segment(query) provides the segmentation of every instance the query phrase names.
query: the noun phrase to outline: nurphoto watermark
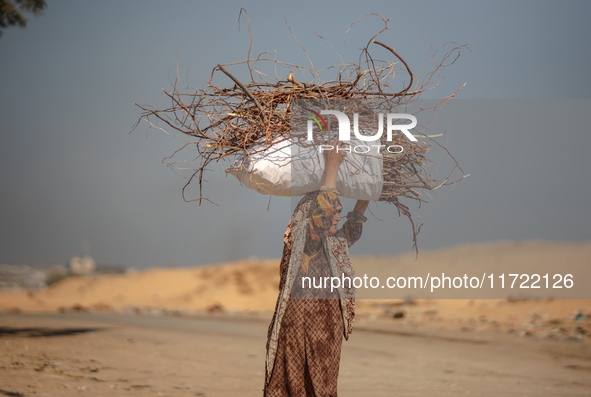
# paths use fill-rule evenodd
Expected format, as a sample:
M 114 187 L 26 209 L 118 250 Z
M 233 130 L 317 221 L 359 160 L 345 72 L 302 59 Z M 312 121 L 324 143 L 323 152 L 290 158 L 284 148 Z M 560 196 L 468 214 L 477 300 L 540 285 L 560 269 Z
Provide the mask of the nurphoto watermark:
M 359 154 L 380 153 L 400 154 L 404 152 L 403 142 L 408 141 L 415 142 L 419 141 L 411 131 L 417 126 L 418 120 L 413 114 L 378 111 L 374 111 L 371 102 L 353 101 L 341 101 L 326 103 L 319 101 L 307 101 L 303 100 L 292 103 L 292 123 L 294 131 L 305 132 L 306 142 L 316 144 L 319 153 L 336 148 L 332 144 L 335 138 L 347 145 L 343 147 L 337 147 L 336 150 Z

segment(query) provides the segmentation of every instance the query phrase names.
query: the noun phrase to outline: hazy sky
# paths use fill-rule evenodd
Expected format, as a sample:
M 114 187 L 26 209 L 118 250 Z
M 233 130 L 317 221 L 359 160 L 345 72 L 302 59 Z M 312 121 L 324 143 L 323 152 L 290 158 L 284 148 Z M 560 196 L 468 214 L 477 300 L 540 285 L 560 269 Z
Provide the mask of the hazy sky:
M 285 19 L 318 67 L 339 63 L 339 59 L 315 32 L 329 40 L 344 58 L 356 59 L 363 44 L 381 27 L 378 18 L 367 18 L 356 25 L 342 41 L 349 24 L 364 14 L 376 12 L 389 19 L 389 30 L 380 39 L 396 48 L 416 71 L 423 68 L 432 50 L 449 41 L 470 45 L 453 67 L 444 69 L 442 86 L 430 94 L 430 98 L 444 97 L 466 82 L 466 88 L 440 112 L 433 131 L 447 131 L 445 142 L 470 177 L 450 189 L 442 189 L 425 205 L 413 211 L 424 224 L 418 246 L 424 250 L 471 242 L 537 239 L 583 242 L 591 239 L 589 128 L 586 119 L 591 113 L 590 1 L 341 1 L 337 2 L 235 1 L 50 1 L 43 17 L 30 19 L 26 29 L 8 28 L 0 39 L 0 166 L 1 206 L 0 263 L 65 263 L 73 253 L 90 253 L 98 262 L 138 267 L 183 266 L 227 261 L 254 256 L 269 258 L 281 256 L 282 235 L 290 215 L 290 199 L 264 196 L 240 186 L 235 177 L 222 175 L 225 164 L 211 171 L 205 194 L 220 205 L 185 203 L 180 195 L 184 180 L 160 162 L 178 147 L 179 142 L 142 124 L 129 135 L 141 112 L 133 103 L 168 106 L 161 89 L 170 87 L 178 69 L 197 85 L 206 80 L 215 64 L 246 60 L 249 42 L 245 19 L 238 30 L 239 7 L 248 9 L 254 42 L 253 54 L 276 50 L 278 59 L 306 66 L 307 58 L 289 32 Z M 412 243 L 408 220 L 398 217 L 392 206 L 372 204 L 370 219 L 352 254 L 385 254 L 411 251 Z M 245 69 L 234 68 L 235 75 L 246 78 Z

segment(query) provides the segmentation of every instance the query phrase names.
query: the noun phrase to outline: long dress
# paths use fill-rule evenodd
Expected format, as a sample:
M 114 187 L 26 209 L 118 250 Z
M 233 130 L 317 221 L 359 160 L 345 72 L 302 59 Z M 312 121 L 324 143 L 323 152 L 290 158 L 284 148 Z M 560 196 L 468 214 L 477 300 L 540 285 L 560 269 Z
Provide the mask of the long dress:
M 345 275 L 349 277 L 354 276 L 351 268 L 347 250 L 361 235 L 364 216 L 357 213 L 349 213 L 347 221 L 334 237 L 327 235 L 335 214 L 342 209 L 336 192 L 324 190 L 304 197 L 296 209 L 284 236 L 284 250 L 281 263 L 280 291 L 289 290 L 289 296 L 279 296 L 273 320 L 269 328 L 267 355 L 266 382 L 264 392 L 265 397 L 304 396 L 337 396 L 337 384 L 343 335 L 347 338 L 352 329 L 353 310 L 352 287 L 345 290 L 331 290 L 329 281 L 327 288 L 310 288 L 310 282 L 302 289 L 302 277 L 308 277 L 317 283 L 327 277 Z M 306 229 L 299 229 L 300 235 L 306 235 L 303 249 L 295 245 L 303 243 L 292 235 L 302 224 Z M 293 261 L 295 251 L 299 253 Z

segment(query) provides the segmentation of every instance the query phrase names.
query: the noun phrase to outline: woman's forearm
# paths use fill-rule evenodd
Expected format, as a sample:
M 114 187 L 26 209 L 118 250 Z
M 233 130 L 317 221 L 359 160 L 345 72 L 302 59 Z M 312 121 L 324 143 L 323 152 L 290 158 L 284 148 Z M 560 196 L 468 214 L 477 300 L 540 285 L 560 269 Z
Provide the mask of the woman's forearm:
M 369 201 L 365 200 L 357 200 L 356 205 L 355 203 L 354 211 L 363 215 L 366 210 L 368 207 Z
M 339 163 L 327 163 L 326 171 L 325 172 L 323 186 L 327 187 L 328 188 L 336 188 L 337 186 L 337 180 L 339 165 Z
M 324 178 L 323 185 L 328 188 L 337 188 L 337 182 L 338 170 L 341 162 L 345 156 L 345 152 L 343 149 L 343 144 L 337 140 L 333 142 L 333 149 L 324 152 L 326 162 L 326 166 Z

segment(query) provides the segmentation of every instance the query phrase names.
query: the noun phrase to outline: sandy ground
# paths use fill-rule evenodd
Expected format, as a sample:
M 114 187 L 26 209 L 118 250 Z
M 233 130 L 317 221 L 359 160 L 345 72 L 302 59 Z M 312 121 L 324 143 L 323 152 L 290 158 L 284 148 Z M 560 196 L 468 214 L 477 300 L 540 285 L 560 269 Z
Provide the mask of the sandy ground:
M 278 260 L 240 262 L 199 268 L 153 269 L 129 274 L 69 278 L 42 291 L 0 291 L 0 396 L 140 395 L 155 396 L 261 396 L 267 328 L 277 296 Z M 510 290 L 496 299 L 422 299 L 410 296 L 387 299 L 358 299 L 354 335 L 343 346 L 339 388 L 339 396 L 461 396 L 591 396 L 591 299 L 523 299 Z M 468 245 L 432 252 L 422 252 L 417 261 L 413 254 L 390 257 L 358 257 L 353 260 L 358 273 L 386 276 L 395 272 L 444 271 L 459 274 L 482 269 L 533 271 L 550 268 L 576 270 L 579 297 L 587 298 L 590 272 L 591 243 L 503 242 L 484 245 Z
M 191 318 L 107 315 L 101 314 L 11 315 L 0 315 L 0 395 L 17 396 L 243 396 L 260 396 L 264 376 L 263 365 L 267 319 L 223 317 Z M 452 331 L 423 332 L 384 326 L 378 322 L 370 324 L 359 324 L 353 336 L 343 347 L 339 386 L 340 397 L 358 396 L 591 396 L 591 346 L 587 343 L 517 337 L 503 334 L 481 334 Z

